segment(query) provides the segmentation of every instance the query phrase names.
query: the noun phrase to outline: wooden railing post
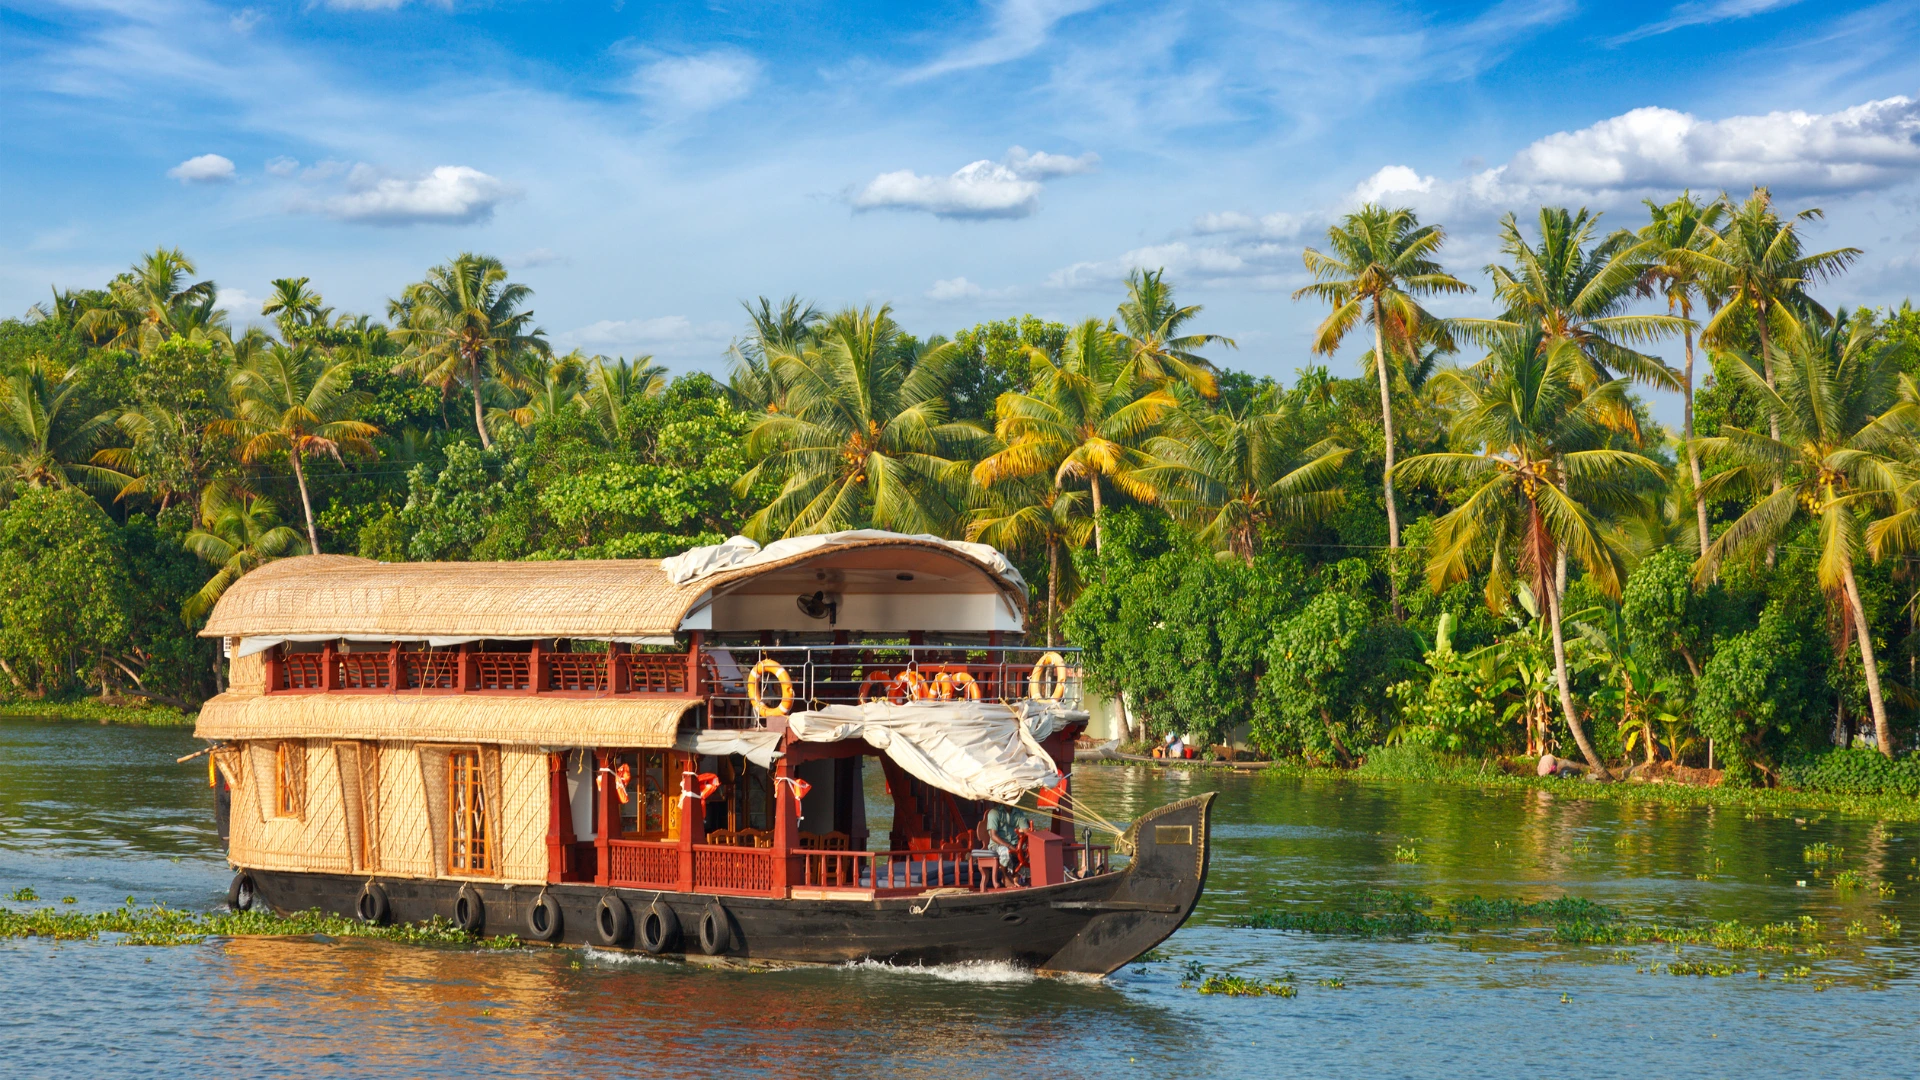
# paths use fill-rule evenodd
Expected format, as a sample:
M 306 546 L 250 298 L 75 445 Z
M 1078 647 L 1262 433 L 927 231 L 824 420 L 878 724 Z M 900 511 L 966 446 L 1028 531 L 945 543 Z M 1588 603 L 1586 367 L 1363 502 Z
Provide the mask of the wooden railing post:
M 471 641 L 457 645 L 455 686 L 458 691 L 465 692 L 473 690 L 476 680 L 476 669 Z
M 792 764 L 787 754 L 775 761 L 773 787 L 775 807 L 773 845 L 773 896 L 786 897 L 793 885 L 804 878 L 804 867 L 800 864 L 798 830 L 799 807 L 795 787 L 789 782 L 792 778 Z
M 630 647 L 622 642 L 609 644 L 607 682 L 608 692 L 614 694 L 626 693 L 631 691 L 629 668 Z
M 337 651 L 335 642 L 329 641 L 323 645 L 322 656 L 321 687 L 322 691 L 332 691 L 338 689 L 340 684 L 337 668 Z
M 548 689 L 545 667 L 545 656 L 540 641 L 536 640 L 531 643 L 528 680 L 528 692 L 538 694 Z
M 397 640 L 389 644 L 388 665 L 389 692 L 396 693 L 401 689 L 405 679 L 401 655 L 402 651 L 401 643 Z

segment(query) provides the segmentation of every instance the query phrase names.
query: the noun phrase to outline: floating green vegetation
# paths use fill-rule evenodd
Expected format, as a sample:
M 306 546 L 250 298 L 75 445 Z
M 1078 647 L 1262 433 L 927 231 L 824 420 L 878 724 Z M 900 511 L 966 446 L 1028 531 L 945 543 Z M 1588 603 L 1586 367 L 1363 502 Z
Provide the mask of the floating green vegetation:
M 96 721 L 102 723 L 118 723 L 162 727 L 188 726 L 195 722 L 195 715 L 166 705 L 114 705 L 91 699 L 64 701 L 30 700 L 0 700 L 0 715 L 35 719 Z
M 1666 964 L 1664 969 L 1668 974 L 1679 976 L 1712 977 L 1723 978 L 1742 974 L 1747 970 L 1743 965 L 1713 963 L 1692 961 L 1682 961 Z
M 1411 845 L 1396 845 L 1393 855 L 1396 862 L 1403 863 L 1418 863 L 1420 858 L 1418 847 Z
M 1331 935 L 1365 937 L 1403 937 L 1418 933 L 1441 932 L 1452 928 L 1451 920 L 1427 913 L 1434 903 L 1431 898 L 1412 893 L 1374 889 L 1361 889 L 1343 904 L 1302 911 L 1291 911 L 1268 907 L 1256 909 L 1246 916 L 1242 924 L 1248 928 L 1286 930 Z
M 139 909 L 131 904 L 104 912 L 80 912 L 46 908 L 18 911 L 0 906 L 0 938 L 42 937 L 57 940 L 98 940 L 104 934 L 115 934 L 122 945 L 179 945 L 199 943 L 210 937 L 277 936 L 312 936 L 371 939 L 419 945 L 474 945 L 493 949 L 518 948 L 521 943 L 515 935 L 478 939 L 458 929 L 451 921 L 437 916 L 424 923 L 376 926 L 342 916 L 312 910 L 283 916 L 261 911 L 198 913 L 157 904 Z M 13 900 L 24 899 L 16 891 Z
M 1845 848 L 1825 842 L 1817 842 L 1803 847 L 1803 857 L 1806 862 L 1817 865 L 1826 865 L 1840 860 L 1844 856 Z
M 1867 879 L 1863 872 L 1855 869 L 1847 869 L 1835 874 L 1831 883 L 1834 889 L 1845 891 L 1855 891 L 1865 886 Z
M 17 889 L 8 895 L 8 899 L 14 902 L 29 903 L 37 901 L 39 898 L 36 892 L 28 885 Z
M 1291 998 L 1297 996 L 1297 989 L 1292 983 L 1279 980 L 1260 981 L 1232 975 L 1217 975 L 1208 977 L 1194 987 L 1198 993 L 1205 995 L 1220 995 L 1238 997 L 1272 996 Z

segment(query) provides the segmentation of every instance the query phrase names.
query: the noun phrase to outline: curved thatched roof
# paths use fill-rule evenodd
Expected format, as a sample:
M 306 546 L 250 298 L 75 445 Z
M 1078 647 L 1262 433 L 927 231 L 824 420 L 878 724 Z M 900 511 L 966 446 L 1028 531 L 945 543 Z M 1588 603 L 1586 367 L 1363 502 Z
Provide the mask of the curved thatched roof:
M 459 694 L 257 695 L 229 692 L 206 702 L 196 720 L 195 737 L 202 739 L 247 740 L 307 738 L 578 746 L 672 747 L 682 716 L 699 704 L 694 698 L 633 695 L 594 699 Z
M 1018 578 L 944 542 L 923 538 L 868 533 L 785 558 L 719 572 L 678 586 L 669 580 L 658 560 L 437 563 L 386 563 L 340 555 L 301 556 L 270 563 L 237 581 L 218 602 L 202 634 L 211 637 L 283 638 L 325 636 L 408 639 L 436 637 L 509 638 L 630 638 L 672 635 L 690 611 L 709 593 L 786 583 L 779 572 L 820 567 L 872 575 L 895 566 L 919 570 L 961 583 L 967 591 L 1001 593 L 1022 605 L 1025 591 Z M 891 590 L 893 573 L 877 574 Z

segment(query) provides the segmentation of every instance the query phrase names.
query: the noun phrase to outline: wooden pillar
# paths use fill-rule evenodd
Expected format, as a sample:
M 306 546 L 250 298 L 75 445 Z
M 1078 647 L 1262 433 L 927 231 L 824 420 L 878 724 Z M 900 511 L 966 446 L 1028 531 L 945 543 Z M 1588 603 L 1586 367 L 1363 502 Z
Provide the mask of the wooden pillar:
M 265 687 L 268 694 L 282 689 L 284 666 L 283 655 L 286 645 L 277 645 L 265 651 Z
M 548 689 L 542 644 L 538 639 L 531 643 L 528 682 L 528 691 L 537 694 Z
M 798 833 L 799 809 L 793 786 L 782 781 L 793 777 L 792 755 L 784 755 L 774 762 L 774 780 L 775 808 L 773 844 L 774 858 L 773 895 L 784 898 L 795 883 L 804 880 L 804 869 L 800 864 Z
M 680 819 L 678 892 L 692 892 L 694 885 L 694 845 L 697 839 L 704 840 L 704 802 L 697 797 L 696 780 L 694 776 L 684 774 L 697 769 L 697 758 L 691 755 L 671 754 L 668 760 L 678 764 L 682 774 L 680 778 L 680 792 L 677 796 Z
M 338 689 L 339 683 L 337 668 L 337 651 L 335 642 L 329 641 L 323 645 L 322 658 L 321 687 L 324 691 L 332 691 Z
M 704 631 L 694 630 L 689 632 L 689 648 L 686 659 L 687 667 L 686 681 L 687 692 L 695 696 L 705 696 L 705 691 L 702 685 L 702 670 L 701 657 L 704 640 Z
M 567 752 L 549 753 L 549 796 L 550 807 L 547 843 L 549 862 L 547 877 L 549 884 L 565 881 L 567 866 L 575 838 L 573 831 L 571 807 L 568 795 L 566 774 Z
M 401 689 L 404 682 L 404 673 L 401 656 L 402 649 L 400 641 L 395 641 L 390 644 L 388 659 L 388 670 L 389 692 L 396 693 Z
M 596 861 L 595 884 L 605 886 L 611 881 L 611 841 L 617 837 L 619 828 L 618 798 L 609 777 L 598 770 L 613 768 L 613 757 L 605 750 L 596 750 L 593 755 L 594 769 L 593 783 L 597 826 L 595 839 Z
M 630 647 L 623 643 L 610 643 L 608 651 L 608 691 L 615 694 L 631 692 L 629 668 Z
M 461 692 L 467 692 L 475 689 L 477 667 L 473 659 L 473 643 L 465 642 L 457 646 L 458 659 L 456 666 L 456 689 Z

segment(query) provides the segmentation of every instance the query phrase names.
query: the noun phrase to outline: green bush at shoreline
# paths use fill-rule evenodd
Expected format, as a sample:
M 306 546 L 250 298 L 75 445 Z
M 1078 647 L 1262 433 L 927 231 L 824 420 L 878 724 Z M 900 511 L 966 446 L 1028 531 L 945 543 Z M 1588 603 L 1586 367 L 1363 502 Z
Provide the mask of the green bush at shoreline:
M 63 701 L 17 700 L 0 700 L 0 717 L 13 717 L 44 720 L 89 721 L 157 727 L 179 727 L 192 725 L 196 719 L 194 715 L 166 705 L 131 705 L 111 704 L 90 699 Z

